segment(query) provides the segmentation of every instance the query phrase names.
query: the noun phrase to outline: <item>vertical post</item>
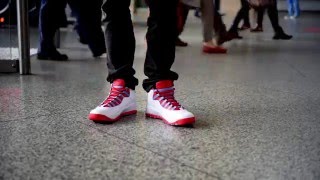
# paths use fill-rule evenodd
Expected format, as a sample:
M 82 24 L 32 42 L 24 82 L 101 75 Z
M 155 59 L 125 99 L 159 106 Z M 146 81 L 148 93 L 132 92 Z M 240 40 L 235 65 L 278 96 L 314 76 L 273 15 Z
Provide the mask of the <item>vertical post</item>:
M 19 53 L 19 64 L 20 74 L 23 75 L 31 74 L 30 61 L 30 46 L 29 31 L 28 12 L 28 1 L 26 0 L 16 0 L 17 8 L 18 29 L 18 33 Z

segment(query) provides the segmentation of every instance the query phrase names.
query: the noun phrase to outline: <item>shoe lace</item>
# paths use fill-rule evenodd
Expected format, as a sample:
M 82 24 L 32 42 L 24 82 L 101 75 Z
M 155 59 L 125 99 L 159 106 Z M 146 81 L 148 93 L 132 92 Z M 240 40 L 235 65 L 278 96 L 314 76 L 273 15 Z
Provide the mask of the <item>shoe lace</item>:
M 157 89 L 155 94 L 153 98 L 156 100 L 159 100 L 161 105 L 165 108 L 172 110 L 179 110 L 183 108 L 180 104 L 175 98 L 174 96 L 174 92 L 175 88 L 171 87 L 169 88 L 167 88 Z
M 101 105 L 104 107 L 113 107 L 119 105 L 124 97 L 128 97 L 129 96 L 129 92 L 127 92 L 125 87 L 119 86 L 112 86 L 109 92 L 109 94 L 107 98 L 103 101 Z

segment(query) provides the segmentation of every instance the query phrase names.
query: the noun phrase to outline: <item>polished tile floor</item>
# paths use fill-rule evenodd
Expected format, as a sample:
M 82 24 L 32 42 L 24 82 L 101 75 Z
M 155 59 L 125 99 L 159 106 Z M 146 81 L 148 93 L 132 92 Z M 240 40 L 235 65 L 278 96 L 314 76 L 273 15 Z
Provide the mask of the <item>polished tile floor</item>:
M 176 96 L 184 106 L 196 115 L 197 121 L 194 127 L 184 128 L 171 127 L 157 120 L 145 118 L 146 95 L 141 86 L 137 86 L 138 115 L 127 117 L 113 124 L 96 124 L 87 120 L 88 112 L 102 101 L 110 86 L 105 82 L 106 74 L 105 59 L 93 59 L 86 47 L 78 44 L 75 33 L 65 33 L 62 39 L 62 51 L 68 54 L 71 60 L 67 62 L 60 62 L 32 60 L 32 75 L 22 76 L 15 74 L 0 74 L 0 179 L 161 179 L 239 179 L 243 180 L 260 179 L 292 179 L 315 180 L 320 179 L 320 29 L 319 14 L 307 14 L 295 21 L 281 21 L 287 31 L 295 36 L 292 41 L 275 41 L 271 39 L 273 34 L 268 19 L 265 20 L 265 32 L 260 34 L 242 33 L 245 39 L 227 43 L 229 50 L 228 55 L 206 55 L 201 53 L 201 27 L 199 22 L 192 17 L 187 26 L 182 38 L 190 43 L 189 47 L 177 48 L 176 61 L 172 69 L 180 74 L 180 79 L 176 83 Z M 144 37 L 145 27 L 136 27 L 137 45 L 135 68 L 140 82 L 144 79 L 143 66 L 145 51 Z M 230 25 L 230 20 L 227 15 L 226 20 Z

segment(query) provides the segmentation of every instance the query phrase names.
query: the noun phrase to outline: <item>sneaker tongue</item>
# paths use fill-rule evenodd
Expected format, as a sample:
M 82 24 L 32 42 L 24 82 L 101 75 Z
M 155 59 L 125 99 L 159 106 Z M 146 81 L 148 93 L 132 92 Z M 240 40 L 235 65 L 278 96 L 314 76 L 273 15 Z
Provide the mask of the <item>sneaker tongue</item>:
M 125 87 L 125 81 L 122 79 L 117 79 L 113 81 L 112 84 L 114 87 L 120 88 Z
M 159 89 L 172 87 L 174 85 L 172 80 L 165 80 L 161 81 L 158 81 L 156 84 L 156 88 Z

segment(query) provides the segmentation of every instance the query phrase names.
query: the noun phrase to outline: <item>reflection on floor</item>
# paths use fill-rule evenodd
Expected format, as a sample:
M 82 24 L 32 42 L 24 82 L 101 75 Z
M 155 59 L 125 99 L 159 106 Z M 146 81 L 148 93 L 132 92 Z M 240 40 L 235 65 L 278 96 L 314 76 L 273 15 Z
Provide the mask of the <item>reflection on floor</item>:
M 176 83 L 176 96 L 184 106 L 196 115 L 197 121 L 194 128 L 177 128 L 168 126 L 161 122 L 145 117 L 146 94 L 140 86 L 137 87 L 138 114 L 109 125 L 96 124 L 87 120 L 88 112 L 103 100 L 110 86 L 105 82 L 106 72 L 105 59 L 93 59 L 87 47 L 78 45 L 75 34 L 68 33 L 63 40 L 63 51 L 72 59 L 68 62 L 60 62 L 32 60 L 32 76 L 20 76 L 16 74 L 0 74 L 0 179 L 225 179 L 320 179 L 320 60 L 320 32 L 309 32 L 307 28 L 319 28 L 320 24 L 316 22 L 320 15 L 304 15 L 296 21 L 281 21 L 287 31 L 294 35 L 294 39 L 290 41 L 273 41 L 269 21 L 265 21 L 265 32 L 260 34 L 242 33 L 245 39 L 225 44 L 229 49 L 228 55 L 206 55 L 201 53 L 201 24 L 192 17 L 182 38 L 190 43 L 189 47 L 177 48 L 176 61 L 172 69 L 180 74 L 180 78 Z M 134 67 L 140 82 L 144 79 L 143 66 L 145 51 L 144 37 L 145 27 L 136 27 L 137 49 Z
M 4 60 L 1 58 L 6 58 L 6 60 L 15 60 L 19 59 L 19 53 L 18 48 L 7 48 L 9 47 L 4 48 L 0 47 L 0 60 Z M 30 54 L 31 56 L 36 54 L 37 53 L 37 49 L 33 48 L 30 49 Z

